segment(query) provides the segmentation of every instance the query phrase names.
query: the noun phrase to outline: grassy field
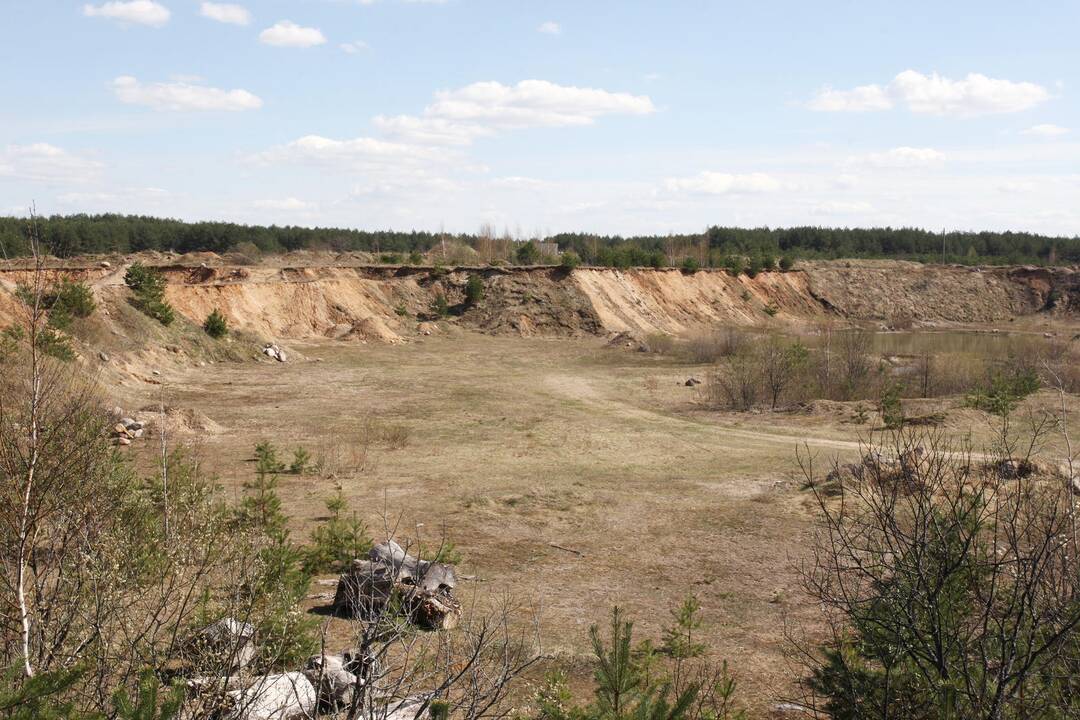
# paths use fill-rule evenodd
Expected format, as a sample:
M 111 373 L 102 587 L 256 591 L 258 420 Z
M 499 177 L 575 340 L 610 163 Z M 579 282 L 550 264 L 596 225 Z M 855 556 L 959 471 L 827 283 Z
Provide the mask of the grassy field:
M 654 355 L 607 348 L 599 340 L 529 339 L 458 332 L 401 345 L 326 343 L 293 346 L 301 357 L 287 363 L 226 362 L 164 374 L 165 396 L 169 405 L 195 409 L 221 426 L 221 430 L 185 436 L 228 491 L 238 495 L 253 472 L 252 448 L 260 440 L 274 441 L 287 461 L 293 447 L 304 446 L 323 465 L 320 474 L 282 476 L 280 492 L 296 538 L 305 540 L 312 524 L 326 515 L 324 503 L 339 488 L 378 539 L 394 527 L 398 536 L 436 546 L 445 535 L 464 553 L 463 572 L 480 580 L 465 583 L 465 595 L 510 593 L 520 605 L 522 618 L 539 611 L 546 650 L 571 659 L 587 653 L 587 627 L 603 620 L 614 603 L 628 608 L 644 636 L 655 636 L 669 620 L 668 610 L 691 592 L 701 601 L 711 655 L 731 662 L 741 681 L 742 697 L 759 716 L 789 687 L 792 671 L 784 661 L 784 627 L 814 628 L 815 610 L 801 596 L 798 568 L 811 536 L 814 516 L 794 458 L 798 445 L 816 454 L 820 465 L 837 456 L 854 457 L 869 426 L 853 424 L 851 407 L 833 402 L 795 413 L 722 414 L 704 408 L 698 389 L 684 386 L 688 377 L 704 378 L 705 368 Z M 994 427 L 983 415 L 946 399 L 947 430 L 987 443 Z M 1055 399 L 1047 395 L 1028 401 L 1048 406 Z M 332 592 L 332 587 L 313 586 L 313 592 Z

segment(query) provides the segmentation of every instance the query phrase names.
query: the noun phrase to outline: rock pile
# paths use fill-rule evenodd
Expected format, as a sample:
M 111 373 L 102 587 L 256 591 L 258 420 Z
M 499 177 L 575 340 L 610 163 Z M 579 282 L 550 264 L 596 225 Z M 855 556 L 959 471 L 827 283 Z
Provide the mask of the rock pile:
M 139 421 L 135 418 L 123 416 L 119 409 L 114 409 L 114 416 L 119 418 L 112 429 L 113 438 L 116 444 L 123 446 L 131 445 L 133 440 L 143 437 L 144 431 L 144 423 Z
M 272 343 L 268 343 L 264 347 L 262 351 L 264 355 L 283 363 L 287 361 L 287 356 L 283 349 L 277 345 Z

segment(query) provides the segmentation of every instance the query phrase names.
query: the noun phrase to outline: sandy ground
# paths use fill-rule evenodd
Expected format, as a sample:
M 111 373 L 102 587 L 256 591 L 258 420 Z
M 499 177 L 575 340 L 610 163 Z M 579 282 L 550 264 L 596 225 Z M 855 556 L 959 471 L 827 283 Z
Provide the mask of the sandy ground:
M 546 650 L 577 658 L 588 652 L 587 629 L 618 603 L 635 616 L 641 637 L 657 637 L 670 609 L 691 591 L 701 600 L 706 640 L 715 659 L 727 659 L 740 675 L 742 698 L 761 716 L 790 686 L 792 671 L 784 661 L 784 624 L 813 627 L 815 612 L 801 595 L 797 567 L 807 549 L 813 522 L 811 498 L 802 490 L 794 453 L 799 445 L 813 452 L 821 465 L 836 456 L 856 456 L 865 426 L 853 425 L 843 407 L 804 413 L 740 415 L 714 413 L 702 407 L 697 390 L 682 383 L 704 370 L 652 355 L 605 348 L 599 339 L 526 339 L 458 331 L 403 345 L 316 343 L 297 346 L 304 360 L 286 363 L 226 362 L 200 368 L 168 370 L 162 377 L 168 404 L 197 410 L 222 427 L 194 437 L 205 467 L 218 474 L 227 493 L 242 493 L 241 482 L 251 476 L 253 444 L 267 439 L 287 451 L 301 444 L 327 465 L 324 475 L 282 476 L 280 492 L 298 540 L 325 514 L 324 502 L 338 487 L 379 538 L 389 522 L 400 536 L 435 545 L 445 534 L 465 555 L 463 572 L 483 580 L 466 584 L 465 593 L 513 595 L 524 619 L 539 610 Z M 985 438 L 990 427 L 966 410 L 949 411 L 952 430 Z M 389 427 L 408 437 L 394 448 L 380 435 Z M 332 592 L 332 587 L 315 586 L 312 592 Z M 341 627 L 338 644 L 348 644 Z

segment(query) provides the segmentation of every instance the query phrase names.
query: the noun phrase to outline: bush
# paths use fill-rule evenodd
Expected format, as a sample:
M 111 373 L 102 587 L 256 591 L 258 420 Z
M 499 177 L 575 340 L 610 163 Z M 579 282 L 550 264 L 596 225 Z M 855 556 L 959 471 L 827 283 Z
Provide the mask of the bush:
M 445 295 L 446 294 L 439 292 L 432 301 L 430 308 L 430 312 L 437 317 L 441 318 L 449 315 L 449 304 Z
M 967 446 L 947 444 L 941 434 L 900 432 L 890 434 L 887 447 L 871 446 L 867 457 L 901 457 L 900 464 L 869 463 L 860 472 L 843 474 L 839 502 L 806 461 L 802 465 L 820 517 L 803 583 L 826 625 L 822 647 L 799 647 L 811 668 L 805 683 L 808 703 L 831 719 L 887 717 L 921 720 L 956 718 L 1072 718 L 1079 707 L 1075 675 L 1080 664 L 1080 574 L 1076 565 L 1077 543 L 1069 490 L 1063 482 L 990 483 L 980 476 Z
M 746 267 L 745 270 L 746 275 L 751 279 L 756 277 L 762 270 L 762 263 L 761 259 L 753 258 Z
M 204 331 L 213 338 L 218 339 L 225 337 L 228 333 L 228 328 L 226 318 L 215 308 L 207 317 L 203 324 Z
M 560 262 L 561 267 L 568 270 L 571 270 L 578 267 L 581 262 L 581 258 L 573 251 L 568 250 L 562 254 Z
M 685 257 L 681 264 L 681 268 L 684 272 L 695 273 L 700 269 L 700 264 L 694 257 Z
M 297 447 L 294 453 L 293 460 L 289 467 L 289 471 L 293 474 L 301 475 L 306 473 L 310 469 L 312 460 L 309 452 L 304 447 Z
M 788 256 L 781 256 L 778 263 L 779 269 L 784 272 L 791 270 L 794 264 L 793 260 Z
M 147 315 L 157 320 L 164 325 L 170 325 L 175 319 L 174 309 L 164 300 L 166 282 L 164 276 L 155 269 L 144 266 L 138 262 L 134 262 L 127 270 L 124 277 L 125 283 L 132 290 L 134 295 L 130 302 L 135 307 Z
M 306 571 L 312 574 L 344 571 L 354 559 L 365 557 L 373 545 L 373 541 L 365 524 L 358 519 L 355 513 L 346 516 L 347 503 L 340 491 L 325 502 L 331 517 L 312 531 L 311 543 L 303 549 L 303 564 Z
M 729 255 L 724 258 L 722 265 L 726 272 L 733 277 L 740 275 L 745 267 L 745 263 L 741 257 L 733 255 Z
M 540 260 L 540 250 L 535 242 L 529 241 L 518 248 L 515 253 L 515 260 L 518 265 L 536 265 Z
M 774 257 L 770 255 L 764 255 L 761 259 L 761 266 L 764 271 L 769 272 L 773 271 L 776 267 L 776 261 Z
M 968 405 L 987 412 L 1005 417 L 1012 412 L 1021 400 L 1039 389 L 1040 381 L 1036 372 L 1029 368 L 1017 368 L 1010 372 L 999 372 L 993 375 L 987 385 L 968 396 Z
M 479 275 L 474 274 L 469 276 L 465 289 L 465 296 L 466 302 L 470 307 L 476 304 L 483 298 L 484 292 L 484 288 L 483 283 Z

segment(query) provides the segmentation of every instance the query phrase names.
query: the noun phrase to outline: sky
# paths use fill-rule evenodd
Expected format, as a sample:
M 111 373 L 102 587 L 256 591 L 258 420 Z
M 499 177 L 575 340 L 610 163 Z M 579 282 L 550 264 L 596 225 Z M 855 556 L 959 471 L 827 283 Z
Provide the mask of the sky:
M 114 212 L 246 223 L 474 232 L 484 223 L 525 236 L 570 231 L 629 234 L 698 232 L 711 225 L 916 226 L 936 230 L 1023 230 L 1073 236 L 1080 234 L 1080 5 L 1070 1 L 880 2 L 876 0 L 750 1 L 303 0 L 208 2 L 197 0 L 0 0 L 0 214 Z

